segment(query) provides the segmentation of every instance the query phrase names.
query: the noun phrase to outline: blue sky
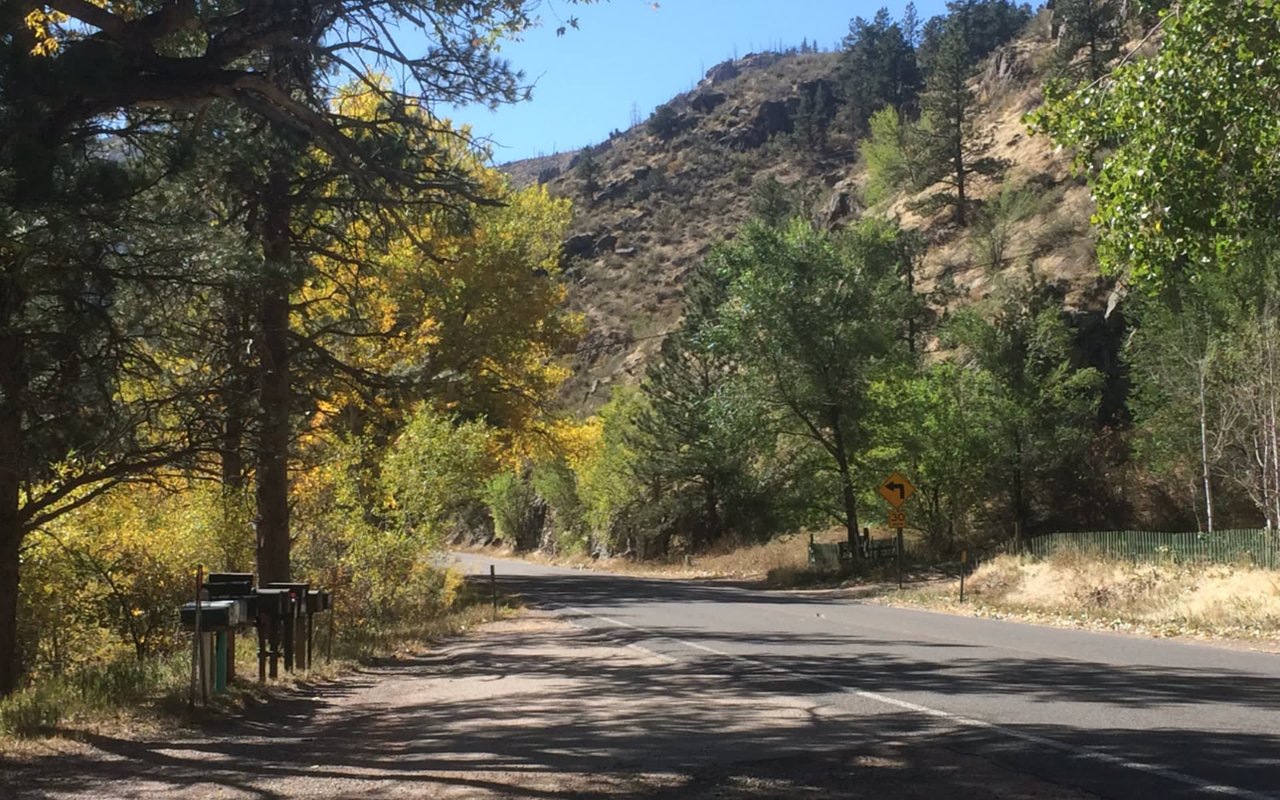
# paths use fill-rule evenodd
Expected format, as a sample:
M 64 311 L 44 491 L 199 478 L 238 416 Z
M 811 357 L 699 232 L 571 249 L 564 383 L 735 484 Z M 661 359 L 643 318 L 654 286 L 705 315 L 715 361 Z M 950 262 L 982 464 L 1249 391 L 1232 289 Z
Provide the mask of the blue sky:
M 492 139 L 495 161 L 501 162 L 572 149 L 603 140 L 611 130 L 630 127 L 634 106 L 643 120 L 655 106 L 688 89 L 715 63 L 754 51 L 797 45 L 806 37 L 828 50 L 837 46 L 855 15 L 870 18 L 882 4 L 897 18 L 907 0 L 878 3 L 828 0 L 660 0 L 656 8 L 652 0 L 610 0 L 599 5 L 573 6 L 561 0 L 542 0 L 540 12 L 545 25 L 527 34 L 523 41 L 505 43 L 502 53 L 534 83 L 533 100 L 493 111 L 478 106 L 448 111 L 454 121 L 472 124 L 475 135 Z M 944 10 L 944 0 L 916 0 L 917 11 L 922 21 Z M 580 28 L 558 38 L 554 30 L 572 15 L 578 17 Z

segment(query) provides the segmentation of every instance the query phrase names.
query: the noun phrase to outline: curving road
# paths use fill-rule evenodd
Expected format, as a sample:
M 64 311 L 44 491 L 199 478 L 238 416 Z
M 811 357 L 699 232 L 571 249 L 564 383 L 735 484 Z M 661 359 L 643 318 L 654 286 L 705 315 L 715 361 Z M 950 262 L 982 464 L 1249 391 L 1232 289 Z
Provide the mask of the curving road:
M 685 682 L 720 675 L 726 701 L 797 699 L 814 714 L 811 726 L 790 728 L 786 737 L 732 733 L 741 759 L 812 757 L 815 753 L 891 741 L 975 757 L 1066 791 L 1116 799 L 1205 797 L 1280 798 L 1280 655 L 1044 627 L 886 607 L 808 594 L 763 591 L 699 582 L 629 577 L 458 554 L 458 565 L 478 576 L 496 564 L 500 588 L 581 627 L 587 641 L 623 644 L 651 655 L 658 663 L 644 679 L 644 691 L 680 693 Z M 637 674 L 617 675 L 616 692 L 636 691 Z M 686 758 L 691 768 L 705 768 L 707 759 L 691 748 Z

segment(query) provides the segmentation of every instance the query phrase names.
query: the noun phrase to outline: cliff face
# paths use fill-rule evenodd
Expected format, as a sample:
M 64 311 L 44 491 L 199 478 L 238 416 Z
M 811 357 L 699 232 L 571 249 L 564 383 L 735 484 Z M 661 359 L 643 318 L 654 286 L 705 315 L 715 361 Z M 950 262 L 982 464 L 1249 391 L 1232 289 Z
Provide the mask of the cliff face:
M 917 290 L 928 295 L 936 314 L 983 297 L 1005 276 L 1033 274 L 1057 285 L 1066 308 L 1081 320 L 1081 357 L 1105 368 L 1115 350 L 1116 325 L 1103 319 L 1111 288 L 1098 275 L 1088 223 L 1092 206 L 1087 189 L 1070 175 L 1068 158 L 1042 137 L 1030 135 L 1023 118 L 1041 102 L 1041 82 L 1051 45 L 1047 26 L 1034 23 L 1024 36 L 993 53 L 971 81 L 977 98 L 975 137 L 984 155 L 1005 165 L 995 178 L 974 178 L 970 192 L 976 205 L 969 226 L 956 226 L 949 211 L 921 212 L 941 185 L 891 197 L 869 208 L 862 201 L 866 175 L 856 145 L 836 110 L 828 106 L 828 139 L 821 149 L 802 143 L 796 123 L 815 107 L 814 99 L 834 92 L 837 56 L 831 53 L 755 54 L 714 66 L 693 90 L 673 98 L 653 119 L 584 150 L 505 165 L 517 183 L 544 182 L 552 193 L 575 199 L 574 233 L 565 245 L 565 265 L 572 306 L 586 318 L 587 332 L 572 358 L 574 375 L 564 390 L 568 406 L 588 411 L 608 399 L 610 385 L 637 382 L 664 334 L 679 324 L 681 283 L 697 260 L 751 217 L 752 188 L 771 178 L 793 190 L 817 224 L 837 229 L 861 215 L 886 216 L 920 233 L 927 247 L 917 267 Z

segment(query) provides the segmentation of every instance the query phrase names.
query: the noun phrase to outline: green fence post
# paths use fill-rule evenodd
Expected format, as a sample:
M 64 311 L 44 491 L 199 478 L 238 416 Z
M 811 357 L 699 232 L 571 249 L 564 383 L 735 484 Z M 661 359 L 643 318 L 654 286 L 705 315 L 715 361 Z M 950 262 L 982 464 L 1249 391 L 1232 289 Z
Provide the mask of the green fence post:
M 213 689 L 215 694 L 225 692 L 227 683 L 227 630 L 218 630 L 215 637 L 214 670 L 214 682 Z

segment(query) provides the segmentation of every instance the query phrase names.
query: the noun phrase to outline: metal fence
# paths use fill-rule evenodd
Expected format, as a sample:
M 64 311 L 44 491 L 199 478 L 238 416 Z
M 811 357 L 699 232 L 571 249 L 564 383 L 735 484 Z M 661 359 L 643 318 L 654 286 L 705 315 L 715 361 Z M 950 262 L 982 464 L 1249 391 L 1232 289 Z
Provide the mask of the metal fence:
M 1226 564 L 1248 564 L 1269 569 L 1280 569 L 1280 534 L 1274 529 L 1245 529 L 1185 533 L 1133 531 L 1056 533 L 1039 536 L 1027 540 L 1025 547 L 1027 554 L 1038 557 L 1046 557 L 1060 551 L 1069 550 L 1139 561 L 1193 561 Z

